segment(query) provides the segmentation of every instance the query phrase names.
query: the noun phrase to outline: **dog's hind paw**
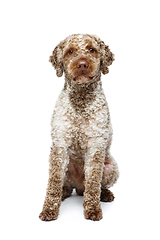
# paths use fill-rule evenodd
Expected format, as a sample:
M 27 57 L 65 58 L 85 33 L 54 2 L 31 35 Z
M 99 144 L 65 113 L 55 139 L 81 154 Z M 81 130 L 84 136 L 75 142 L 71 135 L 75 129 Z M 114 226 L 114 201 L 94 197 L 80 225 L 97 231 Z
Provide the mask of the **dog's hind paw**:
M 103 189 L 101 192 L 101 201 L 104 202 L 112 202 L 114 199 L 115 198 L 113 193 L 109 190 L 107 189 Z

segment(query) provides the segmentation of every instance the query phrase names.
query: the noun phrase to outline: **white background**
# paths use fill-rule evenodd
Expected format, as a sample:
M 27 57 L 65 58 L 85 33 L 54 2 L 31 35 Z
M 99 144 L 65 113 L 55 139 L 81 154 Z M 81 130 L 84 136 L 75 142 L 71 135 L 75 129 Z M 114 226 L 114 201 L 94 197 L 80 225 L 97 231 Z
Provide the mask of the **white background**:
M 160 220 L 159 168 L 160 156 L 159 152 L 160 134 L 159 124 L 160 120 L 159 108 L 160 98 L 159 90 L 160 68 L 159 1 L 136 0 L 132 1 L 124 0 L 100 1 L 51 1 L 21 0 L 7 1 L 2 0 L 0 4 L 0 105 L 0 150 L 0 204 L 1 208 L 0 213 L 1 239 L 5 240 L 16 239 L 63 239 L 98 239 L 102 237 L 106 239 L 139 239 L 160 239 L 160 232 L 159 228 Z M 43 222 L 39 220 L 38 216 L 41 211 L 45 195 L 48 177 L 48 161 L 51 143 L 50 130 L 50 121 L 55 102 L 64 84 L 64 76 L 58 79 L 54 69 L 48 61 L 50 55 L 57 44 L 69 35 L 75 33 L 83 33 L 96 34 L 107 44 L 115 55 L 115 61 L 111 67 L 108 75 L 102 76 L 103 86 L 110 109 L 114 135 L 111 151 L 119 165 L 121 175 L 117 183 L 112 189 L 116 197 L 114 203 L 102 203 L 103 219 L 96 223 L 83 218 L 83 198 L 75 195 L 63 202 L 58 220 L 50 222 Z

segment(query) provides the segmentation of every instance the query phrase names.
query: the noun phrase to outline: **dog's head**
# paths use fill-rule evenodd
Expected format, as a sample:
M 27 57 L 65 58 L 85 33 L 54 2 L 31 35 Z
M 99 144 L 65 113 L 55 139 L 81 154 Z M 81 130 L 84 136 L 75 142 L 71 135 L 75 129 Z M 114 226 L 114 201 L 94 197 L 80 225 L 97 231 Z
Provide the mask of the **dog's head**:
M 103 41 L 102 41 L 96 36 L 77 34 L 75 34 L 70 36 L 60 43 L 54 50 L 52 56 L 50 56 L 50 61 L 56 70 L 57 76 L 60 77 L 65 73 L 67 79 L 72 81 L 76 83 L 83 83 L 87 82 L 92 81 L 98 77 L 101 72 L 106 75 L 109 71 L 108 66 L 112 64 L 114 57 L 108 46 L 105 45 Z

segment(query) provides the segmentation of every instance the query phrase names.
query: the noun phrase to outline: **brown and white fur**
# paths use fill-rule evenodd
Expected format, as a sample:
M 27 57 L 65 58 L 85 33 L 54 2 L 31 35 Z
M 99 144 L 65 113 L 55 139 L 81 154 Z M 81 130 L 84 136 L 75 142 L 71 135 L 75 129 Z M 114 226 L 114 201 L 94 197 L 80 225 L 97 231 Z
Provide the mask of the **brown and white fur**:
M 110 153 L 110 148 L 112 137 L 112 130 L 108 105 L 102 88 L 101 77 L 101 72 L 106 75 L 109 71 L 108 66 L 112 64 L 114 57 L 108 46 L 105 45 L 98 37 L 89 35 L 74 34 L 62 41 L 54 50 L 50 60 L 56 71 L 58 77 L 62 76 L 64 71 L 65 77 L 65 82 L 64 87 L 56 103 L 51 122 L 51 128 L 52 144 L 49 162 L 49 177 L 47 190 L 42 212 L 40 214 L 40 219 L 46 221 L 57 219 L 62 199 L 63 200 L 71 195 L 74 187 L 78 195 L 84 195 L 84 215 L 86 219 L 95 220 L 100 220 L 102 216 L 100 201 L 108 202 L 114 200 L 114 195 L 108 188 L 112 186 L 117 180 L 119 176 L 118 166 L 114 159 Z

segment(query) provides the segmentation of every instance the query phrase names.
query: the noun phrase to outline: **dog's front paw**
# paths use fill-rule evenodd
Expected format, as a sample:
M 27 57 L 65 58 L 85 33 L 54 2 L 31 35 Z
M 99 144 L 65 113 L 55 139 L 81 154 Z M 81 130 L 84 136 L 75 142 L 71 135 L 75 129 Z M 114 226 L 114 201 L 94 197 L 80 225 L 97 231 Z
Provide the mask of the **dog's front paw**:
M 56 220 L 58 217 L 58 211 L 48 210 L 44 210 L 40 213 L 39 218 L 43 221 L 47 221 Z
M 84 216 L 87 220 L 88 219 L 95 221 L 98 221 L 102 219 L 103 215 L 102 216 L 102 211 L 101 207 L 97 208 L 97 206 L 94 210 L 94 208 L 88 208 L 87 205 L 84 209 Z

